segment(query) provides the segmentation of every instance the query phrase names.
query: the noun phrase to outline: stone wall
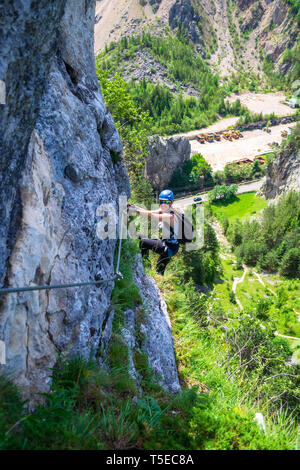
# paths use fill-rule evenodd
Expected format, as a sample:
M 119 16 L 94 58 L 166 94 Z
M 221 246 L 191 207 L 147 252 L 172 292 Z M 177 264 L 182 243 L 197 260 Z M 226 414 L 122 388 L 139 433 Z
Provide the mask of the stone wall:
M 191 0 L 177 0 L 171 7 L 169 13 L 169 24 L 172 29 L 177 28 L 179 23 L 184 26 L 187 30 L 189 36 L 194 43 L 198 43 L 200 40 L 201 34 L 199 30 L 198 24 L 200 20 L 200 16 L 195 10 L 192 4 Z
M 3 1 L 0 7 L 0 80 L 6 84 L 6 101 L 1 105 L 0 201 L 0 287 L 11 287 L 80 282 L 95 280 L 96 273 L 104 279 L 112 278 L 115 240 L 100 240 L 97 236 L 97 207 L 101 204 L 111 204 L 108 210 L 110 216 L 118 207 L 118 197 L 131 194 L 127 172 L 122 161 L 122 145 L 112 117 L 107 110 L 97 81 L 93 50 L 94 0 L 38 1 L 31 0 L 17 1 Z M 104 356 L 109 343 L 114 312 L 110 309 L 110 298 L 114 283 L 110 282 L 97 287 L 92 286 L 25 292 L 0 296 L 0 340 L 5 343 L 6 364 L 0 366 L 0 373 L 6 373 L 18 384 L 24 397 L 34 403 L 38 393 L 48 391 L 51 379 L 51 369 L 55 364 L 58 353 L 76 353 L 86 358 Z M 156 345 L 155 340 L 161 326 L 157 324 L 148 328 L 146 336 L 154 348 L 149 348 L 149 361 L 159 375 L 164 377 L 163 384 L 170 391 L 178 390 L 172 384 L 178 381 L 173 349 L 171 329 L 166 327 L 164 337 L 165 345 L 163 353 Z M 158 302 L 158 289 L 153 286 L 147 290 L 148 301 Z M 144 274 L 141 263 L 135 273 L 137 284 L 142 286 Z M 169 321 L 165 308 L 163 322 Z
M 300 189 L 300 149 L 294 149 L 289 147 L 282 150 L 268 167 L 264 183 L 259 192 L 260 194 L 265 196 L 267 199 L 274 198 L 282 193 L 293 189 L 299 191 Z
M 141 382 L 142 378 L 141 373 L 136 370 L 134 362 L 134 355 L 142 351 L 147 354 L 149 365 L 156 375 L 158 383 L 169 393 L 177 393 L 181 391 L 177 371 L 174 353 L 174 348 L 172 334 L 172 329 L 166 305 L 154 280 L 150 276 L 145 276 L 141 256 L 137 254 L 133 267 L 134 280 L 140 291 L 144 311 L 143 320 L 139 327 L 140 320 L 136 321 L 139 314 L 140 306 L 135 309 L 127 309 L 124 315 L 124 326 L 121 333 L 128 350 L 129 373 L 136 382 L 140 392 L 142 392 Z
M 145 170 L 145 176 L 150 182 L 155 190 L 159 191 L 167 188 L 167 187 L 171 180 L 174 170 L 181 166 L 184 162 L 190 158 L 191 148 L 188 138 L 184 137 L 171 137 L 165 138 L 154 136 L 148 140 L 148 155 Z
M 140 333 L 145 337 L 142 346 L 148 357 L 149 365 L 158 377 L 158 381 L 162 387 L 170 393 L 178 393 L 181 389 L 179 383 L 174 354 L 174 348 L 172 334 L 172 328 L 165 301 L 164 301 L 156 284 L 152 278 L 144 275 L 143 265 L 140 256 L 138 256 L 134 266 L 134 279 L 136 284 L 139 288 L 145 310 L 145 319 L 140 328 Z
M 112 276 L 115 240 L 99 240 L 96 235 L 96 210 L 100 203 L 111 203 L 117 208 L 119 194 L 130 194 L 128 177 L 123 162 L 113 163 L 110 153 L 122 155 L 122 145 L 113 121 L 105 106 L 97 81 L 93 51 L 94 0 L 51 1 L 4 2 L 1 13 L 1 44 L 0 79 L 5 81 L 7 94 L 1 121 L 1 222 L 0 277 L 2 286 L 16 286 L 54 283 L 67 283 L 93 280 L 98 271 L 104 279 Z M 101 340 L 102 326 L 106 324 L 113 281 L 100 287 L 87 287 L 11 294 L 0 298 L 0 338 L 6 346 L 6 364 L 4 368 L 21 387 L 24 397 L 48 390 L 50 370 L 56 360 L 56 353 L 67 350 L 79 353 L 85 357 L 96 353 Z

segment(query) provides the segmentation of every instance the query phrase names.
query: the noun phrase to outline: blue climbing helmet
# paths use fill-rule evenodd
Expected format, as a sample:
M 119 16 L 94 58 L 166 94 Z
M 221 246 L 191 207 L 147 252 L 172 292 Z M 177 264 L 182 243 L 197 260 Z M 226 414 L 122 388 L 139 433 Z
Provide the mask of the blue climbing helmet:
M 174 195 L 172 191 L 167 189 L 165 190 L 163 190 L 159 195 L 159 200 L 162 201 L 173 201 L 174 199 Z

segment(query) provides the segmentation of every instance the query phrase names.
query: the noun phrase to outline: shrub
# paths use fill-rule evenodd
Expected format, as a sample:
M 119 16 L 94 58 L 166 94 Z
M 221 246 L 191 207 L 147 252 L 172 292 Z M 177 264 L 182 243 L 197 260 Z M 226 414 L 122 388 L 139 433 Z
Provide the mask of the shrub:
M 300 277 L 300 249 L 298 248 L 291 248 L 290 250 L 285 253 L 280 264 L 280 273 L 285 276 L 290 277 Z

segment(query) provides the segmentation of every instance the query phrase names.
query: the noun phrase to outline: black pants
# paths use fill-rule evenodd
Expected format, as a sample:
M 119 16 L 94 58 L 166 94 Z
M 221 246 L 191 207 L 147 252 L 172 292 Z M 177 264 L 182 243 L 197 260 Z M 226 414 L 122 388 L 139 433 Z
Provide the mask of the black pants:
M 144 257 L 148 255 L 149 249 L 160 255 L 157 262 L 156 268 L 156 272 L 162 275 L 164 274 L 165 269 L 171 258 L 168 255 L 168 250 L 165 244 L 160 240 L 156 239 L 140 238 L 140 247 L 142 256 Z

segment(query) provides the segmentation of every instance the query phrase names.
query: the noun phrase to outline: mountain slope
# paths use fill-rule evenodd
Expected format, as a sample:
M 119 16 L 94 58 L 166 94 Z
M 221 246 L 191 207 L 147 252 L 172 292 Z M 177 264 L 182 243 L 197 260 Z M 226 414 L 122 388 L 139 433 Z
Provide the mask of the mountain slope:
M 146 25 L 152 24 L 159 29 L 159 22 L 154 18 L 156 17 L 150 4 L 141 0 L 101 0 L 96 2 L 95 19 L 95 46 L 95 54 L 104 48 L 105 44 L 118 40 L 125 35 L 141 32 Z M 168 20 L 168 5 L 172 4 L 174 0 L 163 0 L 157 15 L 166 24 Z
M 161 35 L 167 25 L 172 29 L 176 29 L 179 21 L 185 27 L 197 50 L 210 61 L 210 66 L 222 76 L 241 69 L 258 73 L 265 57 L 269 56 L 278 68 L 280 60 L 285 49 L 292 49 L 299 38 L 299 29 L 295 15 L 291 12 L 288 2 L 281 0 L 213 0 L 117 0 L 102 0 L 97 2 L 96 10 L 95 37 L 95 54 L 103 50 L 111 41 L 118 41 L 121 37 L 141 33 L 144 29 L 151 30 L 153 34 Z

